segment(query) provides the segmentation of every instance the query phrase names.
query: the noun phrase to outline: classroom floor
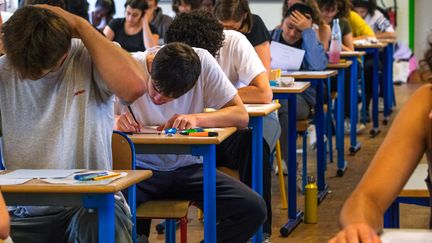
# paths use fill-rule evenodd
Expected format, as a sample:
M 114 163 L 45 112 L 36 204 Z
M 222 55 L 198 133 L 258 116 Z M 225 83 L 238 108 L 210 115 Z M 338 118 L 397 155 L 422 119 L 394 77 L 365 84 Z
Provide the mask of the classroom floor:
M 330 192 L 318 208 L 319 214 L 318 224 L 306 224 L 302 223 L 286 238 L 282 238 L 279 233 L 279 229 L 287 220 L 287 211 L 281 209 L 281 205 L 279 187 L 277 177 L 273 174 L 272 187 L 273 224 L 272 242 L 325 242 L 335 234 L 339 230 L 338 225 L 338 217 L 340 208 L 345 200 L 355 187 L 366 169 L 370 161 L 382 142 L 390 125 L 384 126 L 380 124 L 381 132 L 376 138 L 370 138 L 368 132 L 372 125 L 370 122 L 365 130 L 357 137 L 363 147 L 354 156 L 350 156 L 348 151 L 349 137 L 345 135 L 345 160 L 348 161 L 348 170 L 342 178 L 336 176 L 336 163 L 328 164 L 328 169 L 326 175 L 326 182 L 330 188 Z M 401 205 L 401 228 L 427 228 L 429 220 L 429 208 L 409 205 Z M 196 243 L 203 239 L 203 225 L 197 218 L 197 209 L 191 206 L 188 216 L 189 221 L 188 226 L 188 242 L 192 243 Z M 395 86 L 395 90 L 397 101 L 397 105 L 390 120 L 390 124 L 396 114 L 409 97 L 419 86 L 419 84 L 406 84 L 399 86 Z M 308 157 L 308 173 L 316 173 L 316 167 L 315 151 L 308 148 L 309 152 Z M 150 243 L 160 242 L 164 242 L 164 235 L 157 235 L 154 225 L 161 220 L 153 220 L 150 239 Z M 303 196 L 298 193 L 298 206 L 303 209 Z M 179 242 L 179 230 L 177 230 L 177 242 Z M 379 118 L 382 120 L 382 113 Z M 297 161 L 301 161 L 300 156 Z M 414 218 L 410 215 L 416 215 Z

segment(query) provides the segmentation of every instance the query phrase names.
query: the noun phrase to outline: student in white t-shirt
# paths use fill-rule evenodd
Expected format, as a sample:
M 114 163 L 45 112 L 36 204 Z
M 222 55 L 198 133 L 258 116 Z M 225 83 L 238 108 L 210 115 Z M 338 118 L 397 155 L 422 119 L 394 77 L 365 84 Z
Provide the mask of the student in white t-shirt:
M 170 26 L 166 33 L 166 42 L 182 42 L 195 47 L 204 48 L 210 52 L 215 58 L 230 81 L 238 90 L 239 95 L 244 103 L 270 103 L 272 99 L 272 92 L 269 83 L 268 77 L 264 66 L 253 47 L 245 36 L 239 32 L 232 30 L 224 30 L 223 25 L 212 15 L 202 10 L 196 11 L 190 13 L 186 13 L 178 15 Z M 239 131 L 221 144 L 217 146 L 217 166 L 224 166 L 239 171 L 240 180 L 249 186 L 252 186 L 251 171 L 251 162 L 252 158 L 251 147 L 251 135 L 250 131 Z M 276 113 L 272 113 L 264 118 L 263 183 L 263 196 L 267 205 L 267 220 L 263 226 L 264 237 L 271 236 L 271 176 L 270 153 L 274 148 L 277 140 L 280 134 L 280 128 Z
M 235 88 L 226 77 L 213 57 L 205 50 L 197 48 L 193 49 L 186 44 L 176 43 L 170 43 L 159 49 L 155 48 L 146 51 L 133 54 L 143 68 L 145 74 L 148 78 L 148 92 L 138 99 L 130 106 L 138 122 L 136 123 L 126 107 L 117 102 L 115 111 L 116 117 L 115 129 L 127 132 L 139 131 L 143 125 L 154 125 L 166 128 L 186 129 L 196 127 L 223 127 L 234 126 L 238 128 L 245 128 L 248 123 L 248 115 Z M 137 185 L 137 204 L 153 199 L 172 198 L 196 201 L 199 205 L 203 205 L 203 185 L 202 158 L 190 155 L 159 155 L 137 155 L 137 164 L 138 168 L 153 170 L 153 176 L 148 180 Z M 246 242 L 256 231 L 266 218 L 265 204 L 261 197 L 242 183 L 217 171 L 216 178 L 217 236 L 218 242 Z M 213 108 L 218 111 L 203 114 L 204 108 Z M 147 229 L 143 233 L 148 235 L 149 225 L 141 227 L 138 223 L 138 229 Z

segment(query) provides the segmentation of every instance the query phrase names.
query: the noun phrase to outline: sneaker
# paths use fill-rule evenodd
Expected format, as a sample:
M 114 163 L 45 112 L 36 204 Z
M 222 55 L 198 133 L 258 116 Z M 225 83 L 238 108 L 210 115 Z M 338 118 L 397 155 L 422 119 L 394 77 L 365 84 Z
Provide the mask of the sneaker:
M 268 233 L 263 233 L 263 236 L 262 243 L 271 243 L 271 235 Z
M 351 128 L 350 119 L 345 119 L 344 124 L 344 131 L 345 135 L 349 135 L 351 131 Z M 357 123 L 357 130 L 356 128 L 357 133 L 359 133 L 365 129 L 365 125 L 362 123 Z
M 282 158 L 282 166 L 283 174 L 284 176 L 288 175 L 287 167 L 286 163 Z M 276 176 L 277 174 L 278 176 L 279 168 L 277 165 L 277 159 L 275 157 L 274 161 L 273 166 Z

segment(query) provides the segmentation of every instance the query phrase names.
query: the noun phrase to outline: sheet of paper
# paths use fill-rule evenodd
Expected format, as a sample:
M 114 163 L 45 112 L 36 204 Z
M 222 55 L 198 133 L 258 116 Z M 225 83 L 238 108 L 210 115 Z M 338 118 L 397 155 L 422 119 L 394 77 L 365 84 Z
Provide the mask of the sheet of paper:
M 282 75 L 294 75 L 292 76 L 299 75 L 327 75 L 333 72 L 333 71 L 328 70 L 330 71 L 282 71 Z
M 432 231 L 422 230 L 396 230 L 398 231 L 393 231 L 385 232 L 380 236 L 382 243 L 405 243 L 409 242 L 422 243 L 432 243 Z
M 162 132 L 157 130 L 157 126 L 143 126 L 137 134 L 159 134 Z
M 270 48 L 271 54 L 271 68 L 274 69 L 280 68 L 282 70 L 299 70 L 301 66 L 304 57 L 305 51 L 300 49 L 295 48 L 273 41 L 275 42 L 271 42 Z
M 74 175 L 70 175 L 69 177 L 65 178 L 57 179 L 51 178 L 45 179 L 41 179 L 45 182 L 52 184 L 60 184 L 79 185 L 105 185 L 110 183 L 113 181 L 126 176 L 128 172 L 121 172 L 119 176 L 113 178 L 109 178 L 104 180 L 92 181 L 94 180 L 84 181 L 79 181 L 74 179 Z M 108 174 L 113 174 L 116 172 L 108 171 L 107 170 Z M 93 172 L 98 172 L 96 171 L 90 171 Z
M 32 179 L 14 179 L 6 178 L 2 178 L 2 176 L 0 176 L 0 185 L 14 185 L 23 184 L 30 180 Z
M 43 178 L 64 178 L 69 176 L 76 172 L 83 171 L 83 169 L 20 169 L 1 175 L 2 178 L 17 179 L 24 179 Z

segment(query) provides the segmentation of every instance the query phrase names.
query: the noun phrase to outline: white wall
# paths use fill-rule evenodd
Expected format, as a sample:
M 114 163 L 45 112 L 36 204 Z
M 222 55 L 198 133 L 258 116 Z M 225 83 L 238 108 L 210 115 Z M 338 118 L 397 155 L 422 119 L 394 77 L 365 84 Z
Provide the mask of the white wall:
M 427 42 L 428 36 L 432 42 L 432 37 L 431 33 L 432 27 L 432 19 L 431 15 L 432 5 L 432 1 L 428 0 L 415 0 L 415 12 L 416 10 L 415 19 L 415 38 L 414 45 L 415 43 L 414 51 L 415 55 L 419 60 L 423 58 L 423 54 L 428 46 Z

